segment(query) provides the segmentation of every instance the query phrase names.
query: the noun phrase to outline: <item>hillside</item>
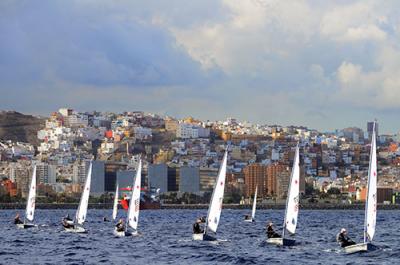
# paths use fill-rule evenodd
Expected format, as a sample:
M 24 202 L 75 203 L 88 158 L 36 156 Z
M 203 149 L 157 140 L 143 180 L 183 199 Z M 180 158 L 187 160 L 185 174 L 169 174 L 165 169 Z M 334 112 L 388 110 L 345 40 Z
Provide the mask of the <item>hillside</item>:
M 45 119 L 40 118 L 30 115 L 25 115 L 21 113 L 13 111 L 0 111 L 0 140 L 11 140 L 16 141 L 27 142 L 36 145 L 38 144 L 37 131 L 44 127 Z

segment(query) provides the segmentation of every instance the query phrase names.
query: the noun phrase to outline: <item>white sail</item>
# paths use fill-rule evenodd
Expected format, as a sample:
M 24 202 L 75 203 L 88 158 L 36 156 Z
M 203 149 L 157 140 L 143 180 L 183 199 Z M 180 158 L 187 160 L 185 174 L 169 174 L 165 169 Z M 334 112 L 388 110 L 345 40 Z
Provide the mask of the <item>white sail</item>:
M 26 217 L 29 221 L 33 221 L 34 217 L 35 206 L 36 190 L 36 166 L 34 166 L 31 182 L 29 192 L 26 208 L 25 218 Z
M 284 229 L 283 234 L 285 234 L 285 228 L 289 233 L 294 234 L 296 229 L 298 216 L 299 206 L 299 192 L 300 178 L 299 155 L 299 145 L 297 145 L 294 160 L 291 176 L 289 184 L 289 188 L 287 198 L 286 210 L 284 224 Z
M 79 206 L 76 213 L 76 221 L 80 224 L 82 225 L 85 221 L 88 206 L 90 190 L 91 183 L 92 167 L 92 163 L 91 161 L 90 165 L 85 184 L 82 194 Z
M 113 211 L 112 216 L 113 220 L 115 220 L 117 216 L 118 209 L 118 205 L 119 189 L 119 184 L 117 179 L 116 181 L 116 189 L 115 194 L 113 207 Z
M 254 221 L 256 209 L 257 193 L 257 188 L 259 187 L 256 187 L 255 194 L 254 193 L 254 198 L 252 210 L 252 218 Z
M 140 160 L 139 163 L 137 170 L 135 179 L 133 183 L 132 190 L 132 194 L 128 211 L 128 225 L 132 228 L 136 230 L 137 230 L 138 224 L 139 213 L 140 205 L 141 182 L 141 170 L 142 164 Z
M 226 174 L 227 160 L 227 151 L 226 151 L 224 156 L 220 170 L 218 176 L 213 193 L 210 204 L 207 217 L 207 225 L 206 227 L 210 230 L 216 233 L 218 225 L 222 209 L 223 200 Z
M 364 242 L 372 241 L 375 233 L 376 222 L 377 202 L 377 167 L 376 146 L 375 123 L 374 126 L 371 142 L 370 161 L 368 175 L 368 179 L 367 196 L 365 217 L 364 238 Z

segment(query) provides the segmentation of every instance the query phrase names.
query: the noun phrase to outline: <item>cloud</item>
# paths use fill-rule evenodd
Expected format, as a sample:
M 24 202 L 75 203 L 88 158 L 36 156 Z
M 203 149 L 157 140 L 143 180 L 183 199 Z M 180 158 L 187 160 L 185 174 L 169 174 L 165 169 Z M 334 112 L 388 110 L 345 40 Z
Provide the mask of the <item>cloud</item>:
M 400 5 L 397 1 L 344 1 L 328 2 L 311 0 L 291 1 L 263 0 L 232 0 L 184 2 L 179 0 L 163 1 L 87 1 L 42 1 L 38 4 L 27 1 L 1 1 L 0 6 L 0 87 L 2 108 L 45 114 L 61 106 L 69 105 L 82 110 L 90 109 L 109 110 L 140 109 L 180 116 L 192 115 L 205 119 L 220 119 L 229 116 L 262 123 L 301 124 L 324 129 L 332 129 L 354 124 L 362 127 L 366 119 L 377 118 L 390 123 L 390 119 L 400 112 L 400 80 L 399 15 L 397 11 Z M 399 130 L 391 122 L 389 130 Z

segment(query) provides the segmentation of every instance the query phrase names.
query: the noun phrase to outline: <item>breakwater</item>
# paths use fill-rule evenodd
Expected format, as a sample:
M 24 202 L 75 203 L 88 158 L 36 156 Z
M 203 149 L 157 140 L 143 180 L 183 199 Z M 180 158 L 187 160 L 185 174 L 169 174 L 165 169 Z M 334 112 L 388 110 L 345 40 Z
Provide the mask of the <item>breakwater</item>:
M 332 203 L 326 204 L 316 204 L 303 204 L 299 207 L 302 209 L 311 210 L 361 210 L 365 209 L 365 204 L 336 204 Z M 77 209 L 78 205 L 77 203 L 38 203 L 35 208 L 42 209 Z M 162 204 L 160 208 L 166 210 L 171 209 L 207 209 L 209 204 Z M 0 203 L 0 209 L 25 209 L 26 205 L 23 203 Z M 285 204 L 259 204 L 256 209 L 285 209 Z M 111 209 L 113 204 L 109 203 L 90 203 L 89 206 L 90 209 Z M 225 209 L 251 209 L 252 205 L 234 204 L 224 204 L 223 207 Z M 378 210 L 400 210 L 400 205 L 390 205 L 378 204 Z

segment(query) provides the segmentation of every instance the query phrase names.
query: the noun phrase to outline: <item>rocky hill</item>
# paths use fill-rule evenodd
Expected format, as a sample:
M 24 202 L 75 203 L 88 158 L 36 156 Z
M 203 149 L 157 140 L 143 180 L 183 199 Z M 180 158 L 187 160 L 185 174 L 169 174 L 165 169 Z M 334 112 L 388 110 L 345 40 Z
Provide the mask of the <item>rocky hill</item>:
M 43 128 L 45 123 L 45 119 L 36 117 L 31 115 L 26 115 L 18 112 L 12 111 L 0 111 L 0 141 L 8 140 L 32 143 L 34 146 L 38 145 L 37 131 Z

